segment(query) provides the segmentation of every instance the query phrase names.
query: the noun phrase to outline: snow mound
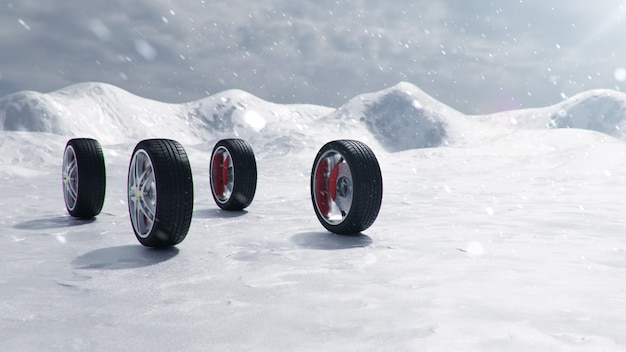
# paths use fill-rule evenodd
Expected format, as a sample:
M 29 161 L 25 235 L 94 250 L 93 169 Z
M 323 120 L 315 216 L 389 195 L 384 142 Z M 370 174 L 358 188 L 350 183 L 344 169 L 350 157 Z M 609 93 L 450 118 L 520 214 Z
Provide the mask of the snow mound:
M 592 90 L 577 95 L 557 105 L 556 112 L 551 113 L 551 127 L 558 128 L 573 128 L 586 129 L 601 132 L 619 138 L 624 138 L 624 131 L 626 131 L 626 94 L 610 90 Z
M 217 139 L 237 137 L 247 140 L 261 153 L 283 155 L 294 152 L 317 149 L 323 144 L 334 139 L 357 139 L 369 144 L 374 150 L 381 149 L 392 152 L 465 143 L 484 143 L 490 140 L 489 136 L 501 135 L 512 129 L 572 128 L 593 130 L 626 140 L 626 94 L 608 90 L 596 90 L 585 92 L 550 107 L 503 112 L 490 115 L 469 117 L 436 100 L 414 85 L 404 81 L 388 89 L 356 96 L 337 109 L 322 106 L 302 104 L 285 105 L 268 102 L 242 90 L 228 90 L 197 101 L 180 104 L 169 104 L 139 97 L 112 85 L 88 82 L 74 85 L 48 94 L 28 91 L 15 93 L 0 99 L 0 131 L 44 132 L 69 138 L 80 137 L 92 137 L 104 144 L 134 143 L 147 138 L 172 138 L 184 144 L 206 144 L 209 148 Z
M 431 97 L 412 84 L 402 83 L 388 89 L 355 97 L 339 109 L 305 104 L 284 105 L 268 102 L 242 90 L 228 90 L 197 101 L 181 104 L 169 104 L 138 97 L 117 87 L 102 83 L 81 83 L 48 94 L 33 92 L 19 92 L 0 99 L 0 126 L 6 131 L 46 132 L 67 137 L 92 137 L 104 144 L 130 143 L 147 138 L 172 138 L 188 144 L 213 143 L 216 139 L 237 137 L 248 140 L 256 149 L 275 154 L 284 154 L 309 148 L 318 148 L 329 140 L 343 138 L 358 139 L 389 151 L 434 147 L 447 143 L 449 120 L 463 115 Z
M 392 87 L 378 92 L 359 95 L 337 110 L 329 119 L 361 122 L 386 150 L 393 152 L 414 149 L 440 146 L 447 141 L 450 123 L 456 118 L 463 118 L 462 114 L 431 97 L 416 86 L 406 82 L 402 82 Z
M 216 94 L 195 102 L 188 103 L 183 105 L 186 112 L 186 119 L 193 122 L 194 128 L 207 132 L 207 139 L 226 138 L 241 138 L 247 140 L 257 149 L 263 152 L 275 154 L 285 154 L 303 149 L 310 145 L 322 143 L 324 138 L 311 129 L 320 118 L 336 110 L 322 106 L 303 104 L 285 105 L 268 102 L 257 97 L 245 91 L 233 89 Z
M 571 128 L 591 130 L 603 133 L 620 139 L 625 140 L 626 122 L 626 94 L 608 89 L 599 89 L 583 92 L 550 107 L 509 111 L 488 115 L 478 119 L 498 125 L 514 128 L 529 129 L 558 128 Z
M 299 105 L 294 107 L 269 103 L 240 90 L 226 91 L 198 101 L 182 104 L 169 104 L 136 96 L 120 88 L 108 84 L 91 82 L 74 85 L 48 94 L 28 91 L 15 93 L 0 99 L 0 126 L 3 131 L 45 132 L 70 137 L 93 137 L 106 144 L 133 142 L 148 138 L 172 138 L 184 143 L 195 144 L 226 137 L 238 137 L 252 139 L 261 132 L 268 132 L 269 136 L 290 132 L 281 127 L 288 122 L 303 123 L 330 113 L 335 109 L 310 105 Z
M 117 143 L 140 138 L 165 136 L 166 132 L 186 137 L 187 140 L 193 139 L 193 131 L 189 129 L 188 122 L 180 119 L 171 119 L 172 115 L 180 115 L 180 106 L 163 103 L 139 97 L 117 87 L 102 83 L 81 83 L 48 94 L 35 92 L 17 92 L 0 100 L 0 126 L 7 131 L 19 131 L 46 132 L 71 137 L 75 136 L 96 138 L 105 143 Z
M 62 158 L 62 149 L 64 145 L 64 141 L 59 139 L 59 136 L 47 133 L 29 132 L 10 132 L 0 131 L 0 179 L 4 180 L 8 177 L 20 177 L 24 178 L 38 176 L 47 173 L 50 168 L 57 168 L 60 176 L 60 162 Z

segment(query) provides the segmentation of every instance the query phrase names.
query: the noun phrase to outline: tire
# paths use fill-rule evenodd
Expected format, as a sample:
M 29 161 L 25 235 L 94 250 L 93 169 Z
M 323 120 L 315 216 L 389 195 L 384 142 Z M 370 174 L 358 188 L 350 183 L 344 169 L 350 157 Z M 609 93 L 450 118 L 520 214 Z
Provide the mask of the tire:
M 217 142 L 212 153 L 210 165 L 210 178 L 211 192 L 216 203 L 221 209 L 235 211 L 244 209 L 250 205 L 255 195 L 257 183 L 257 166 L 253 150 L 249 143 L 240 139 L 225 139 Z
M 106 179 L 105 162 L 102 149 L 100 144 L 97 140 L 88 138 L 77 138 L 68 140 L 64 152 L 62 171 L 62 177 L 64 200 L 67 211 L 72 217 L 81 218 L 90 218 L 94 217 L 100 213 L 103 207 L 106 187 Z
M 194 198 L 192 172 L 187 155 L 181 144 L 175 141 L 166 139 L 147 139 L 139 142 L 134 149 L 129 166 L 127 187 L 129 212 L 135 236 L 142 245 L 150 247 L 167 247 L 181 243 L 186 237 L 191 223 Z
M 315 212 L 320 222 L 328 231 L 339 234 L 357 234 L 371 226 L 377 217 L 381 206 L 383 190 L 382 176 L 379 164 L 372 150 L 362 142 L 351 140 L 336 140 L 325 144 L 318 152 L 313 165 L 311 176 L 311 196 Z

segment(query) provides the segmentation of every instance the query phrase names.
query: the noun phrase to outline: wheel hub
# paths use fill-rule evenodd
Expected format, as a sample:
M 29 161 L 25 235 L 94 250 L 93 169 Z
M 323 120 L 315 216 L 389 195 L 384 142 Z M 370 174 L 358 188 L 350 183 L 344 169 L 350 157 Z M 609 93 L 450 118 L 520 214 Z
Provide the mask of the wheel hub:
M 345 177 L 341 177 L 337 182 L 337 195 L 340 197 L 345 197 L 349 194 L 350 190 L 350 185 L 348 179 Z

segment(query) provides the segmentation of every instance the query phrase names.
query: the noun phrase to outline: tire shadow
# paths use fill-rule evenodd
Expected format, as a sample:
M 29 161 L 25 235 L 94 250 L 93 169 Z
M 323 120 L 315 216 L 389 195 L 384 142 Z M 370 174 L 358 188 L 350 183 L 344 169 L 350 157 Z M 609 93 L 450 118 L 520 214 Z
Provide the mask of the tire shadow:
M 129 269 L 150 266 L 166 261 L 173 258 L 179 253 L 179 249 L 173 246 L 165 248 L 151 248 L 138 245 L 128 245 L 99 249 L 83 254 L 72 261 L 72 266 L 76 269 L 99 270 L 112 270 Z
M 217 209 L 203 209 L 194 211 L 193 216 L 195 218 L 202 218 L 206 219 L 219 218 L 234 218 L 244 216 L 248 214 L 248 210 L 232 211 L 227 211 L 219 208 Z
M 80 226 L 90 224 L 96 221 L 96 217 L 84 219 L 80 219 L 68 216 L 61 216 L 59 217 L 36 219 L 23 222 L 14 225 L 13 228 L 27 230 L 43 230 L 47 229 L 69 227 Z
M 372 238 L 364 234 L 350 235 L 340 235 L 328 232 L 306 232 L 293 235 L 290 241 L 303 248 L 321 250 L 337 250 L 368 247 L 373 243 Z

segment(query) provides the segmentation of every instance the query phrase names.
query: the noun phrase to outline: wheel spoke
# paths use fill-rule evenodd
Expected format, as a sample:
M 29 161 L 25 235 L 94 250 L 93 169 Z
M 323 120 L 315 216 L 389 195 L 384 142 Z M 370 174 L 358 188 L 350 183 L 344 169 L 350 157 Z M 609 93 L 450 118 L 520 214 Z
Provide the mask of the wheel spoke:
M 153 221 L 155 217 L 155 211 L 154 207 L 151 203 L 150 201 L 146 201 L 144 197 L 139 202 L 141 211 L 149 220 Z
M 68 166 L 68 175 L 75 175 L 77 172 L 77 163 L 75 157 L 70 163 Z
M 145 235 L 146 233 L 146 228 L 144 219 L 142 211 L 141 212 L 141 207 L 140 200 L 137 200 L 135 204 L 134 218 L 136 226 L 138 227 L 138 231 L 140 234 Z
M 137 183 L 138 187 L 139 188 L 143 190 L 143 189 L 146 185 L 147 184 L 154 181 L 154 177 L 153 172 L 151 164 L 150 167 L 146 168 L 138 177 Z
M 66 191 L 69 196 L 75 201 L 77 198 L 78 192 L 76 182 L 75 184 L 74 180 L 70 179 L 66 184 Z
M 76 200 L 76 196 L 75 195 L 69 187 L 70 186 L 66 186 L 65 189 L 65 199 L 69 206 L 71 203 L 71 205 L 75 204 Z

